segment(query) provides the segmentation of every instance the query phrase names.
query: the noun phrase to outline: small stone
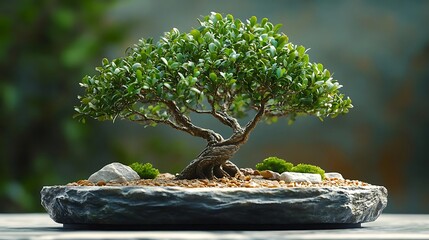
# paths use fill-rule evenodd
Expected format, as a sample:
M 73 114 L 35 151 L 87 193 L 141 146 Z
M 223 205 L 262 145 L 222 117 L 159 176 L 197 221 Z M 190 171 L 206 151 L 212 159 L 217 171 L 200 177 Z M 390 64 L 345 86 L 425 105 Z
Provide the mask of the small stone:
M 93 184 L 93 183 L 87 180 L 81 180 L 77 181 L 77 184 L 81 186 L 92 186 Z
M 240 170 L 245 176 L 250 175 L 254 175 L 254 170 L 251 168 L 240 168 Z
M 336 172 L 328 172 L 330 173 L 325 173 L 325 177 L 328 179 L 344 180 L 343 176 L 340 173 Z
M 251 188 L 255 188 L 259 187 L 259 184 L 256 183 L 252 181 L 247 181 L 249 182 L 244 182 L 243 185 L 242 183 L 240 187 Z
M 102 186 L 106 185 L 106 182 L 104 181 L 99 181 L 99 183 L 98 181 L 96 185 L 98 186 Z
M 174 175 L 170 173 L 161 173 L 155 178 L 158 179 L 175 179 L 175 175 Z
M 283 172 L 280 176 L 280 180 L 284 180 L 286 182 L 302 182 L 321 183 L 322 181 L 322 179 L 320 174 L 306 173 L 287 172 Z
M 264 170 L 259 172 L 262 177 L 263 175 L 263 178 L 271 180 L 279 180 L 280 178 L 280 174 L 276 172 L 268 170 Z
M 140 179 L 139 175 L 130 167 L 116 162 L 107 165 L 89 177 L 88 180 L 89 181 L 93 183 L 97 183 L 101 181 L 107 182 L 111 182 L 122 183 L 135 180 L 139 180 Z

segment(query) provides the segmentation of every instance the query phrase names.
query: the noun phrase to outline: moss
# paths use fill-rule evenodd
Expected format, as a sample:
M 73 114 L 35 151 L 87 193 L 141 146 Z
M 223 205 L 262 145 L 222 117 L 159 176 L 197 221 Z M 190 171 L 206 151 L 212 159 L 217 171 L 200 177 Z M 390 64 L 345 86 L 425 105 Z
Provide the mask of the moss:
M 325 180 L 325 171 L 321 168 L 317 166 L 309 164 L 299 164 L 295 166 L 289 171 L 294 172 L 307 173 L 311 173 L 320 174 L 323 180 L 324 178 Z
M 291 163 L 287 162 L 284 160 L 277 157 L 268 157 L 261 162 L 257 164 L 256 165 L 256 169 L 261 171 L 264 170 L 269 170 L 274 171 L 279 173 L 288 172 L 310 173 L 320 174 L 323 180 L 324 178 L 325 180 L 325 171 L 321 168 L 317 166 L 309 164 L 302 164 L 302 163 L 295 166 Z
M 153 179 L 159 174 L 159 170 L 155 168 L 153 168 L 152 164 L 148 163 L 144 163 L 144 164 L 136 162 L 130 165 L 129 166 L 143 179 Z
M 275 157 L 269 157 L 265 159 L 260 163 L 256 164 L 256 169 L 261 171 L 264 170 L 269 170 L 280 173 L 291 170 L 293 166 L 293 164 L 285 161 L 285 160 Z

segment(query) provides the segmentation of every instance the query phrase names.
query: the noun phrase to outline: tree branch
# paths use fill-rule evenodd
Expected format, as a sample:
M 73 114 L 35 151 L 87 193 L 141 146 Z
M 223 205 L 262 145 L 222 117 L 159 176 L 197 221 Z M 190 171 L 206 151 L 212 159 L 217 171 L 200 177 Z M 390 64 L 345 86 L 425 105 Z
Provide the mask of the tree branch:
M 249 136 L 251 132 L 256 126 L 257 124 L 265 114 L 265 104 L 266 103 L 262 102 L 259 109 L 252 120 L 249 121 L 245 127 L 243 132 L 234 134 L 229 138 L 222 142 L 220 145 L 239 144 L 243 144 L 247 141 Z
M 229 126 L 233 129 L 235 133 L 238 132 L 243 132 L 243 129 L 239 123 L 234 117 L 230 116 L 227 112 L 222 112 L 224 111 L 218 112 L 216 111 L 212 114 L 223 123 L 228 126 Z
M 182 113 L 175 102 L 170 100 L 156 99 L 149 100 L 144 98 L 141 94 L 139 97 L 141 103 L 162 103 L 166 105 L 170 113 L 173 117 L 174 121 L 169 120 L 153 119 L 149 119 L 144 115 L 136 111 L 134 112 L 144 119 L 144 118 L 148 119 L 144 121 L 153 121 L 159 123 L 163 123 L 170 126 L 174 128 L 188 133 L 194 136 L 200 137 L 206 139 L 210 143 L 223 141 L 223 137 L 219 134 L 211 130 L 202 128 L 194 125 L 187 116 Z M 194 109 L 198 112 L 199 110 Z
M 193 108 L 189 106 L 187 106 L 188 109 L 193 112 L 200 114 L 211 114 L 211 111 L 207 110 L 201 110 Z
M 165 124 L 170 126 L 178 130 L 185 131 L 186 133 L 186 129 L 185 128 L 178 125 L 172 121 L 168 119 L 160 119 L 150 118 L 143 114 L 135 110 L 131 109 L 128 110 L 134 114 L 138 115 L 140 119 L 134 120 L 132 121 L 143 122 L 152 122 Z
M 265 112 L 265 103 L 261 103 L 260 109 L 259 110 L 252 120 L 246 125 L 243 135 L 244 139 L 243 140 L 244 142 L 242 143 L 246 142 L 251 131 L 255 128 L 257 124 L 261 119 Z
M 242 132 L 243 130 L 241 126 L 235 118 L 229 115 L 226 111 L 226 109 L 224 109 L 221 111 L 216 111 L 214 104 L 214 101 L 208 99 L 208 101 L 212 109 L 210 112 L 212 115 L 222 123 L 227 126 L 231 127 L 233 129 L 234 133 Z
M 180 124 L 184 127 L 185 131 L 194 136 L 197 136 L 205 139 L 210 143 L 214 143 L 222 141 L 223 139 L 221 135 L 211 130 L 206 129 L 196 126 L 191 122 L 189 118 L 184 115 L 180 110 L 174 101 L 164 101 L 164 102 L 170 111 L 174 118 L 176 123 Z

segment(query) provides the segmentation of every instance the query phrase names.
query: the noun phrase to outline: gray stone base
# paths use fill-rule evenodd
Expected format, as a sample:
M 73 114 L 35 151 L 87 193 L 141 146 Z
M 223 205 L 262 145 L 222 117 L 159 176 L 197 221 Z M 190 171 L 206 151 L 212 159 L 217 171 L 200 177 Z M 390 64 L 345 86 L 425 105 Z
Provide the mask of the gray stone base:
M 228 225 L 235 226 L 256 225 L 263 226 L 273 225 L 282 228 L 289 226 L 296 230 L 301 226 L 313 228 L 352 227 L 357 227 L 361 223 L 375 221 L 387 205 L 387 189 L 381 186 L 308 188 L 192 188 L 170 187 L 145 187 L 137 186 L 133 187 L 57 186 L 47 186 L 42 189 L 41 194 L 42 204 L 52 219 L 69 227 L 75 228 L 92 226 L 97 227 L 107 226 L 126 227 L 163 226 L 169 227 L 190 225 L 213 226 Z
M 99 224 L 63 224 L 65 229 L 78 230 L 150 230 L 154 231 L 159 230 L 179 231 L 190 230 L 253 230 L 251 231 L 260 230 L 309 230 L 338 229 L 361 228 L 361 223 L 351 224 L 329 223 L 331 224 L 243 224 L 174 224 L 143 224 L 139 225 Z

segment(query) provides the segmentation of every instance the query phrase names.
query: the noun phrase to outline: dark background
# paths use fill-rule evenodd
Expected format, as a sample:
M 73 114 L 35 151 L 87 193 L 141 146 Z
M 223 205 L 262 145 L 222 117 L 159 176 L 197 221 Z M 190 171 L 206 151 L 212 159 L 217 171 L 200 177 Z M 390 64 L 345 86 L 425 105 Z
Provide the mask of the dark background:
M 347 178 L 386 186 L 389 191 L 389 202 L 385 212 L 406 213 L 429 213 L 428 161 L 429 85 L 429 1 L 196 1 L 148 1 L 1 1 L 0 6 L 0 212 L 41 212 L 39 191 L 43 185 L 65 184 L 88 176 L 106 164 L 117 161 L 127 164 L 137 161 L 150 162 L 162 172 L 179 172 L 204 146 L 204 142 L 167 127 L 145 128 L 134 123 L 119 121 L 115 123 L 90 120 L 84 126 L 73 119 L 73 106 L 78 105 L 77 96 L 83 92 L 77 85 L 85 74 L 95 74 L 94 68 L 100 65 L 102 57 L 115 58 L 123 56 L 126 48 L 133 45 L 141 37 L 158 39 L 160 35 L 174 27 L 186 32 L 198 26 L 196 19 L 213 11 L 233 15 L 243 20 L 255 15 L 260 19 L 266 17 L 275 24 L 283 23 L 282 29 L 293 43 L 310 48 L 310 60 L 323 63 L 345 87 L 341 90 L 352 98 L 354 107 L 349 114 L 322 122 L 312 117 L 298 118 L 294 125 L 288 126 L 285 119 L 271 125 L 259 124 L 249 141 L 233 159 L 241 167 L 252 167 L 267 156 L 278 156 L 296 164 L 301 162 L 316 164 L 328 171 L 339 171 Z M 198 118 L 198 124 L 224 132 L 216 121 L 209 118 Z

